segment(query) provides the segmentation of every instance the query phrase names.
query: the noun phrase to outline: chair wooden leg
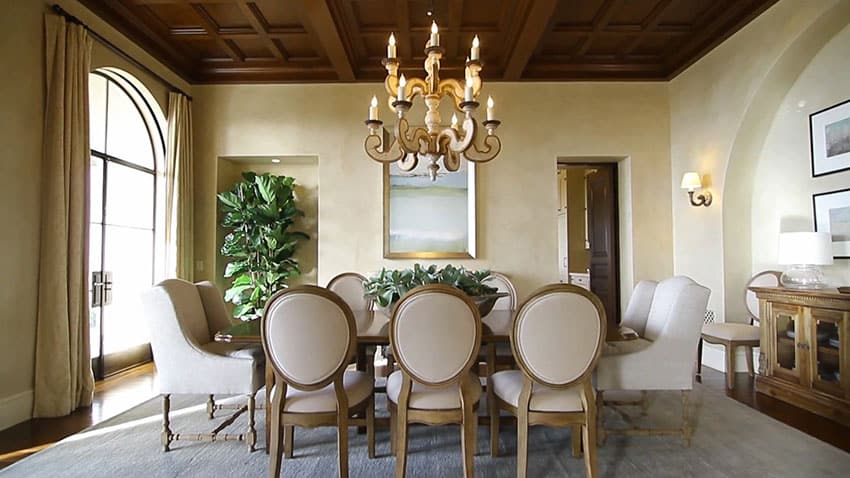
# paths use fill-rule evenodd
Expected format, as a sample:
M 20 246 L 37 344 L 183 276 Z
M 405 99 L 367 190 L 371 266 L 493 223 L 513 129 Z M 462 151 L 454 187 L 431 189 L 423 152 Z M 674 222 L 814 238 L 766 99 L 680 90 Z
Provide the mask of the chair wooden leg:
M 170 420 L 169 416 L 170 408 L 170 394 L 162 394 L 162 401 L 163 427 L 161 433 L 161 442 L 164 452 L 168 452 L 170 449 L 170 443 L 171 443 L 173 434 L 170 428 Z
M 585 410 L 585 424 L 581 427 L 582 431 L 584 447 L 584 459 L 586 471 L 586 476 L 590 478 L 595 478 L 598 473 L 597 467 L 596 446 L 596 425 L 598 409 L 601 405 L 601 402 L 593 403 L 592 394 Z
M 397 433 L 397 413 L 395 409 L 390 409 L 390 455 L 396 455 L 398 431 Z
M 734 389 L 735 373 L 735 360 L 734 362 L 735 348 L 731 344 L 727 344 L 725 348 L 726 364 L 725 362 L 726 374 L 726 382 L 727 389 Z
M 746 357 L 745 357 L 749 376 L 754 377 L 753 355 L 753 351 L 751 346 L 745 346 Z
M 248 395 L 248 403 L 247 407 L 248 421 L 248 430 L 245 438 L 250 452 L 255 451 L 255 447 L 257 440 L 257 434 L 255 428 L 255 409 L 256 401 L 255 394 L 253 393 Z
M 690 391 L 684 390 L 682 393 L 682 402 L 683 424 L 682 431 L 683 439 L 685 447 L 690 447 L 691 442 L 692 430 L 690 420 L 689 399 L 690 395 Z
M 702 358 L 703 352 L 704 342 L 702 338 L 701 337 L 698 344 L 698 348 L 697 353 L 698 351 L 697 360 L 697 371 L 696 375 L 701 378 Z
M 282 444 L 283 440 L 283 425 L 279 403 L 266 407 L 272 410 L 271 417 L 270 443 L 268 446 L 270 456 L 269 473 L 269 478 L 278 478 L 280 474 L 283 450 Z
M 206 408 L 209 420 L 214 418 L 215 404 L 214 395 L 210 394 L 208 397 Z
M 500 412 L 493 389 L 492 378 L 488 376 L 487 381 L 487 395 L 488 409 L 490 420 L 490 450 L 491 456 L 495 457 L 499 456 L 498 444 L 499 424 L 499 418 Z
M 527 474 L 528 450 L 528 412 L 519 411 L 517 418 L 517 478 L 526 478 Z
M 348 478 L 349 474 L 348 465 L 349 450 L 348 449 L 348 410 L 342 410 L 337 413 L 338 436 L 339 472 L 339 478 Z
M 283 425 L 284 433 L 284 456 L 288 459 L 293 458 L 294 438 L 294 426 L 290 425 Z
M 407 433 L 408 429 L 407 418 L 407 411 L 400 406 L 398 408 L 396 420 L 397 424 L 396 432 L 396 441 L 395 445 L 396 449 L 396 478 L 404 478 L 406 475 L 406 465 L 408 441 Z
M 580 457 L 582 452 L 582 425 L 573 425 L 571 428 L 571 436 L 572 452 L 572 456 L 576 458 Z
M 465 404 L 463 411 L 463 422 L 461 426 L 461 438 L 463 450 L 463 469 L 465 478 L 470 478 L 474 477 L 474 457 L 476 453 L 477 445 L 476 435 L 477 425 L 477 416 L 473 413 L 471 404 Z
M 367 432 L 367 439 L 368 455 L 370 459 L 375 458 L 375 405 L 374 394 L 370 399 L 366 409 Z
M 603 392 L 601 390 L 597 392 L 596 399 L 596 415 L 597 437 L 597 446 L 603 446 L 605 442 L 606 438 L 606 434 L 604 426 L 603 407 L 604 409 Z
M 266 357 L 265 374 L 265 420 L 266 428 L 265 432 L 266 446 L 266 453 L 270 453 L 270 448 L 269 446 L 270 440 L 272 405 L 271 392 L 275 382 L 275 377 L 272 365 L 268 357 Z

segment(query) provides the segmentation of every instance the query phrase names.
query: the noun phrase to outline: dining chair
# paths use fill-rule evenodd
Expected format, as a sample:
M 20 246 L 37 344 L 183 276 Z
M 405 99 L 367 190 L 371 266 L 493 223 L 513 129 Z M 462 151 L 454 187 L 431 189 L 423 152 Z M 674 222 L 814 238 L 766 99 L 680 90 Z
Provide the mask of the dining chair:
M 528 429 L 532 425 L 568 426 L 573 428 L 572 445 L 573 455 L 580 453 L 583 440 L 586 476 L 597 477 L 596 442 L 596 413 L 595 394 L 592 383 L 592 373 L 600 354 L 606 333 L 606 317 L 602 303 L 593 293 L 574 285 L 554 284 L 542 288 L 532 294 L 520 307 L 514 319 L 511 335 L 511 346 L 520 370 L 498 371 L 488 378 L 491 454 L 498 457 L 499 410 L 506 410 L 517 417 L 517 477 L 525 477 L 527 473 L 528 455 Z
M 604 442 L 606 434 L 647 435 L 682 435 L 685 446 L 689 446 L 692 432 L 689 411 L 689 393 L 693 388 L 695 364 L 700 333 L 711 290 L 684 276 L 676 276 L 657 283 L 653 281 L 642 281 L 636 286 L 625 315 L 629 326 L 641 336 L 634 340 L 607 343 L 595 371 L 597 396 L 599 431 L 599 441 Z M 682 407 L 682 427 L 674 429 L 644 428 L 608 429 L 604 427 L 603 410 L 604 405 L 622 405 L 641 404 L 646 412 L 646 392 L 660 390 L 681 391 Z M 638 402 L 604 402 L 604 392 L 617 390 L 636 391 L 642 392 L 642 400 Z
M 267 302 L 262 318 L 261 329 L 262 343 L 275 375 L 275 385 L 272 391 L 270 460 L 269 477 L 276 477 L 280 475 L 283 447 L 287 448 L 287 456 L 291 456 L 292 426 L 308 427 L 337 426 L 339 477 L 348 477 L 348 426 L 366 424 L 369 458 L 374 457 L 374 413 L 373 380 L 366 372 L 345 371 L 353 356 L 356 343 L 356 328 L 353 313 L 347 304 L 334 292 L 316 286 L 302 285 L 280 291 Z M 350 418 L 356 413 L 366 413 L 365 421 Z
M 485 375 L 489 375 L 500 369 L 509 369 L 515 367 L 515 362 L 509 344 L 505 343 L 494 343 L 487 344 L 478 361 L 486 363 L 486 367 Z M 499 298 L 494 305 L 493 310 L 504 310 L 511 311 L 515 309 L 518 301 L 516 288 L 507 275 L 497 272 L 491 272 L 490 275 L 483 283 L 489 286 L 497 288 L 497 292 L 504 292 L 509 294 L 505 297 Z
M 479 379 L 471 370 L 478 356 L 482 333 L 482 327 L 478 308 L 468 296 L 456 288 L 441 284 L 434 284 L 414 288 L 399 300 L 391 316 L 389 339 L 400 369 L 392 373 L 387 380 L 388 405 L 391 414 L 392 442 L 396 457 L 396 478 L 405 477 L 408 445 L 408 424 L 414 422 L 430 425 L 461 424 L 464 477 L 473 477 L 473 458 L 476 451 L 477 407 L 482 391 Z
M 245 440 L 252 452 L 256 443 L 256 433 L 254 421 L 255 395 L 264 383 L 264 361 L 262 349 L 235 344 L 225 344 L 212 341 L 212 336 L 227 319 L 218 306 L 222 298 L 211 283 L 194 284 L 180 279 L 166 279 L 145 292 L 142 297 L 142 306 L 150 328 L 151 346 L 157 371 L 157 380 L 163 403 L 163 427 L 161 433 L 161 443 L 164 451 L 169 451 L 172 442 L 178 440 L 212 441 L 225 440 Z M 215 410 L 235 407 L 214 404 L 214 395 L 247 395 L 247 405 L 236 405 L 234 414 L 210 433 L 173 433 L 170 421 L 170 404 L 172 394 L 208 394 L 207 413 L 212 419 Z M 222 431 L 245 411 L 248 417 L 248 428 L 245 434 L 227 434 Z
M 344 272 L 333 277 L 328 283 L 326 288 L 334 292 L 342 298 L 355 314 L 356 329 L 359 335 L 367 330 L 374 320 L 373 300 L 366 297 L 363 283 L 367 277 L 355 272 Z M 374 352 L 364 350 L 358 352 L 356 359 L 359 366 L 373 373 L 374 365 Z
M 781 271 L 767 270 L 754 275 L 747 283 L 744 289 L 743 298 L 749 324 L 730 322 L 704 324 L 702 329 L 697 362 L 697 375 L 701 375 L 703 342 L 724 345 L 725 352 L 726 385 L 728 389 L 733 389 L 736 365 L 735 352 L 739 346 L 745 347 L 745 357 L 749 376 L 754 377 L 753 354 L 753 347 L 760 346 L 759 309 L 759 304 L 755 293 L 749 290 L 751 286 L 774 287 L 780 284 Z

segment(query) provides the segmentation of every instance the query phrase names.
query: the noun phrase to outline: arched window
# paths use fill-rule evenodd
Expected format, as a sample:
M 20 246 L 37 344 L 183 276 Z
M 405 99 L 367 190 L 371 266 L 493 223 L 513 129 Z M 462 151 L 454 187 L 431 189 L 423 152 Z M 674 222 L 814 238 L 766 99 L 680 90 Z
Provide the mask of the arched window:
M 141 362 L 151 360 L 147 325 L 140 313 L 139 298 L 142 292 L 151 286 L 157 276 L 159 244 L 159 218 L 162 210 L 158 185 L 158 172 L 163 169 L 165 150 L 165 119 L 160 108 L 148 90 L 132 74 L 113 68 L 100 68 L 89 75 L 91 168 L 89 253 L 91 302 L 91 350 L 95 377 L 100 378 Z

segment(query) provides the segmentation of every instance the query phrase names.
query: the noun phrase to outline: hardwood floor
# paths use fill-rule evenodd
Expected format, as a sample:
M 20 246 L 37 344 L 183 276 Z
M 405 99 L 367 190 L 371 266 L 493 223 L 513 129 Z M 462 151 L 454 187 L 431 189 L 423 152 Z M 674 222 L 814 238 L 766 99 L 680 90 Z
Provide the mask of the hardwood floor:
M 0 468 L 7 466 L 91 425 L 101 422 L 157 395 L 155 372 L 152 364 L 146 364 L 97 383 L 93 403 L 90 408 L 81 409 L 66 417 L 30 420 L 14 426 L 0 432 Z M 810 435 L 850 453 L 850 429 L 827 419 L 764 395 L 755 393 L 753 380 L 743 373 L 736 375 L 736 388 L 726 392 L 727 396 Z M 703 366 L 702 383 L 713 390 L 725 390 L 725 375 Z

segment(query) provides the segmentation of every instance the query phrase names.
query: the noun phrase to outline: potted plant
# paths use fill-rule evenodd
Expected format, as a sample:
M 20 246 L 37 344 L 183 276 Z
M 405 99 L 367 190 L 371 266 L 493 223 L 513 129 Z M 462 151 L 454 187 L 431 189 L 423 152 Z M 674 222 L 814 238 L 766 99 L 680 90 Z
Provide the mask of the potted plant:
M 300 241 L 309 239 L 308 235 L 302 232 L 290 230 L 296 218 L 305 214 L 296 205 L 293 192 L 294 178 L 290 177 L 243 172 L 244 181 L 235 184 L 230 191 L 218 194 L 223 216 L 222 225 L 231 230 L 225 237 L 220 253 L 232 260 L 225 267 L 224 278 L 234 278 L 231 286 L 225 293 L 225 299 L 235 305 L 233 316 L 244 320 L 250 320 L 260 316 L 267 300 L 277 291 L 286 287 L 289 279 L 300 274 L 300 268 L 294 255 Z
M 386 310 L 391 310 L 392 306 L 406 293 L 416 287 L 428 284 L 446 284 L 457 288 L 469 295 L 478 306 L 482 317 L 486 316 L 492 309 L 498 299 L 507 295 L 507 293 L 499 293 L 497 288 L 489 286 L 483 283 L 490 277 L 490 270 L 470 271 L 461 266 L 448 265 L 440 269 L 435 265 L 424 267 L 419 264 L 414 264 L 413 268 L 398 270 L 391 270 L 383 268 L 376 274 L 364 281 L 364 287 L 367 296 L 373 298 L 378 306 Z

